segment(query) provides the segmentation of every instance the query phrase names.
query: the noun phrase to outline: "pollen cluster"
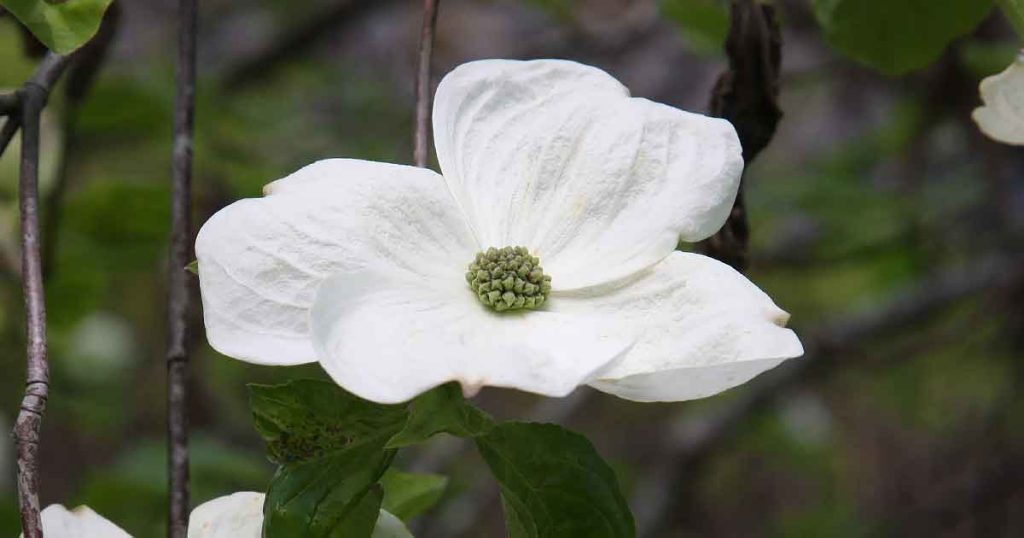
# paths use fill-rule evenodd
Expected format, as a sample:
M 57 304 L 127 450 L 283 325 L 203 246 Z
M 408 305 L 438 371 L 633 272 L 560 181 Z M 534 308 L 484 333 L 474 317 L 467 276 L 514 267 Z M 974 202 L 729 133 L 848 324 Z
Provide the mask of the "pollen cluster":
M 481 302 L 499 312 L 513 310 L 538 308 L 544 303 L 551 288 L 551 278 L 544 274 L 538 258 L 530 255 L 525 247 L 517 246 L 498 249 L 492 247 L 485 252 L 477 253 L 466 274 L 466 280 Z

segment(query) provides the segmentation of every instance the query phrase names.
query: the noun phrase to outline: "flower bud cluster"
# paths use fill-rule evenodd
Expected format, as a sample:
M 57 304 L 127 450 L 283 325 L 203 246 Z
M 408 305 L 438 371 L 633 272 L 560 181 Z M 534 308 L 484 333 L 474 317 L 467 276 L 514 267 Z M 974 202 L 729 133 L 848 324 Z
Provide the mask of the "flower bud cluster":
M 545 275 L 537 257 L 531 256 L 524 246 L 497 248 L 490 247 L 486 252 L 478 253 L 468 269 L 466 280 L 481 302 L 497 311 L 503 311 L 538 308 L 545 302 L 551 287 L 551 277 Z

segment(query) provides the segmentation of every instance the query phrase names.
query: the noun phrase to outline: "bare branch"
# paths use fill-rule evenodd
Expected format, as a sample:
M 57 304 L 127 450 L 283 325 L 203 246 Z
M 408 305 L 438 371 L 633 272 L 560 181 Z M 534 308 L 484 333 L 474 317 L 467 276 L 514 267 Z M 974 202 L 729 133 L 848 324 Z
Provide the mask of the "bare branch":
M 745 164 L 749 165 L 771 139 L 782 114 L 777 103 L 781 53 L 781 36 L 773 6 L 750 0 L 734 0 L 731 5 L 731 25 L 725 48 L 729 58 L 729 69 L 721 75 L 713 92 L 710 110 L 712 115 L 727 119 L 734 125 L 741 142 Z M 721 230 L 699 245 L 703 252 L 742 271 L 749 264 L 748 255 L 749 229 L 745 207 L 742 181 L 733 209 Z
M 169 507 L 168 534 L 170 538 L 186 538 L 189 504 L 186 390 L 188 357 L 187 338 L 190 300 L 188 274 L 185 268 L 191 258 L 191 189 L 196 63 L 197 0 L 179 0 L 179 35 L 177 89 L 175 105 L 171 176 L 171 231 L 169 265 L 168 336 L 166 359 L 168 378 Z
M 23 531 L 26 538 L 42 538 L 40 515 L 38 454 L 42 421 L 46 406 L 49 379 L 47 357 L 45 298 L 40 249 L 38 172 L 40 148 L 40 116 L 46 104 L 50 90 L 67 65 L 67 57 L 50 53 L 43 60 L 28 82 L 19 90 L 20 116 L 23 137 L 21 148 L 19 187 L 23 288 L 27 325 L 26 389 L 13 432 L 17 446 L 19 507 Z
M 666 440 L 661 452 L 667 456 L 641 482 L 633 505 L 638 508 L 636 515 L 641 536 L 660 536 L 674 523 L 672 508 L 681 505 L 687 494 L 686 487 L 678 486 L 693 480 L 696 468 L 708 457 L 736 437 L 742 426 L 759 413 L 771 407 L 786 390 L 814 376 L 828 375 L 843 364 L 837 358 L 853 349 L 862 341 L 898 331 L 916 323 L 964 298 L 987 290 L 1004 288 L 1024 277 L 1024 259 L 990 258 L 964 268 L 949 269 L 923 281 L 900 293 L 882 307 L 854 314 L 805 333 L 812 336 L 805 338 L 805 356 L 791 361 L 761 376 L 747 386 L 737 399 L 707 415 L 685 418 Z
M 424 7 L 423 20 L 419 45 L 419 56 L 415 90 L 416 98 L 414 141 L 414 165 L 426 168 L 428 159 L 428 147 L 430 127 L 431 87 L 431 63 L 439 0 L 423 0 Z

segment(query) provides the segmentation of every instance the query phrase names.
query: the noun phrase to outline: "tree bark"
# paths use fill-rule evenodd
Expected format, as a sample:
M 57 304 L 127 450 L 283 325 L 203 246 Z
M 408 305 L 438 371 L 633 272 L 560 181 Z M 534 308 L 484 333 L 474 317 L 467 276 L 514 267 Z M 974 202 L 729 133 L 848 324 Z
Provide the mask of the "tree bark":
M 745 166 L 749 165 L 772 138 L 782 114 L 777 102 L 781 52 L 781 35 L 773 6 L 750 0 L 734 0 L 731 5 L 731 22 L 726 44 L 730 67 L 719 78 L 712 94 L 710 108 L 711 115 L 727 119 L 735 127 L 742 146 Z M 741 181 L 734 206 L 725 224 L 716 234 L 700 243 L 699 250 L 743 272 L 749 265 L 749 228 L 744 197 L 744 177 Z

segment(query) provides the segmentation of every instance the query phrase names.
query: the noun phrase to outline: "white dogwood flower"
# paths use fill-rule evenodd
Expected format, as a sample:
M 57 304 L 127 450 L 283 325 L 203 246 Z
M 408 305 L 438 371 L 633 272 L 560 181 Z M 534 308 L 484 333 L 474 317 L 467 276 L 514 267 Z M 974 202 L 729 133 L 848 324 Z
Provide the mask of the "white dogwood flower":
M 1010 145 L 1024 145 L 1024 50 L 1022 50 L 1011 65 L 1001 73 L 985 78 L 979 86 L 980 94 L 984 105 L 975 109 L 972 116 L 982 132 L 994 140 Z
M 321 160 L 265 187 L 263 198 L 241 200 L 216 213 L 200 230 L 196 245 L 207 335 L 212 346 L 225 355 L 257 364 L 292 365 L 317 361 L 345 389 L 374 402 L 402 402 L 447 381 L 459 381 L 470 395 L 483 385 L 510 387 L 551 396 L 564 396 L 582 384 L 638 401 L 677 401 L 707 396 L 737 385 L 803 351 L 798 338 L 784 326 L 789 316 L 739 273 L 710 257 L 675 251 L 679 241 L 700 241 L 720 229 L 734 202 L 743 165 L 738 137 L 730 123 L 631 96 L 624 86 L 602 70 L 572 62 L 484 60 L 462 65 L 447 75 L 437 89 L 432 120 L 441 175 L 426 169 L 348 159 Z

